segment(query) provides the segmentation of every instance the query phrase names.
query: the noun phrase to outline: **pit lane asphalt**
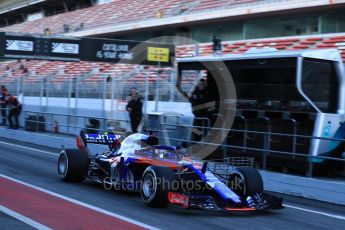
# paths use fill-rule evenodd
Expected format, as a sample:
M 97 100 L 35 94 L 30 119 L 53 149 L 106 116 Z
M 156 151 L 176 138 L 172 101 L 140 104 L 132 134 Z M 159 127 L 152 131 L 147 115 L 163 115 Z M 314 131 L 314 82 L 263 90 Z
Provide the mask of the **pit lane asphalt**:
M 345 221 L 337 218 L 316 213 L 286 207 L 285 209 L 267 212 L 257 213 L 228 213 L 197 210 L 184 210 L 171 207 L 165 208 L 148 208 L 142 202 L 139 194 L 125 194 L 112 191 L 104 191 L 101 186 L 85 182 L 80 184 L 76 183 L 65 183 L 60 180 L 57 175 L 57 161 L 58 155 L 49 154 L 48 152 L 59 154 L 59 150 L 51 149 L 45 147 L 11 141 L 7 139 L 0 139 L 0 173 L 45 189 L 86 203 L 133 219 L 158 228 L 167 229 L 257 229 L 342 229 L 345 223 Z M 285 203 L 294 206 L 309 210 L 341 216 L 344 216 L 345 211 L 345 207 L 306 199 L 289 196 L 284 196 Z M 0 214 L 0 229 L 13 229 L 13 226 L 22 224 L 6 215 Z M 14 145 L 23 146 L 27 148 L 22 148 Z

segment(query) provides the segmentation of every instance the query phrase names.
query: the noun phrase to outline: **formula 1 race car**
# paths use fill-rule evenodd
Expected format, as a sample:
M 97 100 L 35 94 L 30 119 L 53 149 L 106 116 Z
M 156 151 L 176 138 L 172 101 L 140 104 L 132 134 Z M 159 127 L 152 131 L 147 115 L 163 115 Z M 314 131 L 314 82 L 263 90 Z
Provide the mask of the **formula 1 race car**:
M 105 189 L 113 189 L 125 191 L 135 191 L 140 192 L 143 202 L 151 207 L 165 206 L 168 204 L 185 208 L 198 208 L 212 210 L 242 211 L 265 210 L 282 208 L 282 198 L 263 193 L 263 182 L 260 174 L 253 166 L 253 158 L 228 158 L 222 162 L 198 161 L 192 160 L 190 156 L 185 158 L 178 147 L 159 145 L 159 139 L 152 134 L 133 134 L 126 137 L 112 133 L 92 134 L 81 131 L 80 135 L 76 138 L 78 149 L 68 149 L 62 150 L 58 160 L 58 175 L 64 181 L 81 182 L 86 179 L 103 184 Z M 88 147 L 90 143 L 108 145 L 110 150 L 100 154 L 92 155 Z

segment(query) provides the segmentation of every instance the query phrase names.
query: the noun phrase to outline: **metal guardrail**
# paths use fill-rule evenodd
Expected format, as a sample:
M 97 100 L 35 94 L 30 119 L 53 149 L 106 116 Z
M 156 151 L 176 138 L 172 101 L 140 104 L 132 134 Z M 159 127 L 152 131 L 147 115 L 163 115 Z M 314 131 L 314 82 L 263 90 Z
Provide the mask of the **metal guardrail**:
M 206 145 L 216 146 L 223 149 L 223 159 L 228 158 L 229 149 L 237 149 L 243 151 L 254 151 L 262 154 L 262 168 L 267 169 L 267 161 L 269 155 L 285 155 L 287 156 L 305 158 L 308 163 L 307 175 L 311 177 L 313 173 L 314 167 L 313 160 L 318 159 L 336 161 L 345 163 L 345 159 L 325 156 L 313 156 L 307 153 L 296 152 L 296 147 L 292 148 L 292 152 L 272 149 L 269 143 L 273 141 L 272 136 L 289 137 L 293 140 L 292 144 L 297 145 L 296 138 L 305 138 L 310 141 L 314 139 L 326 140 L 328 141 L 345 142 L 345 139 L 333 138 L 297 134 L 295 131 L 293 134 L 287 133 L 283 133 L 247 130 L 239 129 L 217 128 L 208 126 L 192 126 L 194 125 L 168 123 L 167 124 L 163 118 L 160 122 L 161 127 L 178 127 L 174 130 L 182 130 L 178 128 L 182 128 L 190 130 L 195 129 L 205 130 L 207 136 L 207 131 L 214 130 L 220 131 L 224 134 L 230 132 L 234 132 L 243 133 L 243 138 L 248 138 L 248 134 L 262 135 L 263 139 L 262 148 L 245 145 L 245 139 L 241 145 L 228 144 L 226 140 L 222 143 L 215 143 L 200 141 L 195 141 L 179 137 L 157 136 L 161 139 L 168 139 L 177 142 L 185 142 L 191 144 L 197 144 L 195 143 Z M 78 129 L 87 128 L 87 126 L 89 119 L 96 119 L 100 121 L 100 128 L 91 128 L 94 130 L 101 131 L 108 130 L 106 124 L 110 122 L 117 122 L 123 124 L 128 127 L 129 120 L 113 119 L 108 117 L 94 116 L 88 116 L 73 114 L 56 113 L 39 111 L 23 111 L 24 117 L 28 117 L 28 115 L 33 114 L 36 118 L 35 122 L 37 125 L 42 124 L 49 126 L 45 131 L 51 132 L 55 132 L 54 127 L 56 124 L 54 119 L 58 116 L 64 118 L 67 122 L 59 122 L 58 127 L 65 127 L 65 132 L 60 132 L 62 133 L 71 134 L 71 129 Z M 38 117 L 43 115 L 45 116 L 45 121 L 39 121 Z M 79 122 L 72 122 L 72 120 L 76 120 Z
M 39 124 L 46 125 L 51 128 L 44 129 L 44 131 L 68 134 L 71 134 L 71 129 L 75 129 L 79 132 L 80 129 L 88 128 L 93 130 L 100 131 L 109 130 L 115 127 L 110 127 L 109 124 L 116 122 L 124 124 L 128 127 L 129 120 L 119 119 L 112 119 L 107 117 L 93 116 L 89 116 L 73 114 L 55 113 L 51 112 L 33 111 L 23 111 L 25 122 L 30 115 L 37 118 L 34 120 L 28 120 L 37 125 L 37 129 L 34 131 L 39 131 Z M 90 119 L 95 119 L 101 122 L 99 127 L 88 127 Z M 60 122 L 57 122 L 57 117 L 63 117 L 67 122 L 61 122 L 62 119 L 59 119 Z M 73 124 L 72 120 L 78 120 L 81 119 L 81 122 L 76 122 L 79 124 Z M 40 121 L 39 117 L 44 115 L 44 121 Z M 62 127 L 66 129 L 62 133 L 60 129 Z M 57 126 L 59 130 L 53 128 Z M 124 129 L 126 128 L 118 127 Z
M 92 99 L 102 99 L 104 102 L 106 99 L 117 100 L 125 100 L 128 96 L 131 88 L 135 86 L 140 94 L 145 97 L 145 101 L 166 101 L 186 101 L 184 97 L 182 97 L 174 90 L 175 88 L 176 81 L 174 77 L 174 70 L 166 71 L 165 77 L 154 79 L 160 79 L 158 85 L 156 80 L 153 81 L 151 76 L 153 72 L 141 72 L 146 76 L 141 78 L 141 81 L 134 80 L 125 76 L 120 76 L 113 74 L 101 73 L 98 80 L 92 79 L 93 74 L 88 73 L 75 76 L 69 76 L 67 75 L 58 79 L 55 75 L 47 76 L 35 75 L 6 78 L 4 79 L 0 78 L 0 82 L 5 85 L 11 94 L 16 95 L 22 95 L 23 99 L 22 103 L 25 104 L 26 97 L 39 97 L 40 106 L 50 106 L 50 98 L 66 98 L 69 100 L 85 98 Z M 78 103 L 74 103 L 74 107 L 78 107 Z M 156 87 L 159 87 L 159 91 L 155 92 Z M 3 81 L 7 79 L 7 80 L 11 79 L 11 82 Z M 166 75 L 170 73 L 170 77 Z M 71 106 L 69 102 L 67 106 Z
M 251 134 L 262 135 L 263 139 L 262 148 L 252 147 L 245 145 L 241 146 L 239 145 L 234 145 L 228 144 L 225 140 L 225 143 L 215 143 L 199 141 L 187 140 L 185 139 L 168 137 L 171 141 L 185 142 L 191 144 L 199 144 L 215 146 L 225 149 L 226 153 L 223 157 L 224 160 L 228 155 L 228 149 L 236 149 L 246 151 L 253 151 L 262 153 L 262 167 L 264 170 L 267 169 L 267 165 L 268 155 L 272 154 L 281 155 L 291 156 L 293 158 L 298 157 L 305 158 L 308 164 L 307 176 L 312 177 L 314 166 L 313 160 L 317 159 L 337 161 L 344 162 L 345 164 L 345 159 L 325 156 L 313 156 L 307 153 L 300 153 L 296 152 L 297 138 L 305 138 L 309 140 L 317 139 L 324 140 L 341 142 L 345 142 L 345 139 L 332 138 L 306 135 L 282 133 L 270 132 L 248 130 L 220 128 L 208 127 L 208 130 L 216 130 L 224 132 L 237 132 L 245 134 Z M 293 152 L 290 152 L 272 149 L 270 146 L 272 136 L 280 136 L 291 137 L 293 140 Z M 163 123 L 163 125 L 174 125 L 189 129 L 191 130 L 196 128 L 200 129 L 204 129 L 206 127 L 181 124 L 173 124 Z M 247 135 L 242 135 L 247 138 Z M 161 135 L 159 138 L 163 138 Z
M 197 144 L 195 143 L 201 144 L 199 143 L 206 145 L 211 145 L 219 147 L 231 148 L 240 149 L 250 150 L 254 151 L 263 152 L 263 165 L 262 169 L 266 170 L 267 168 L 267 154 L 264 153 L 268 151 L 271 153 L 286 155 L 292 155 L 307 158 L 308 166 L 307 176 L 312 178 L 314 164 L 313 166 L 312 158 L 313 159 L 322 159 L 327 160 L 340 161 L 345 163 L 345 159 L 331 157 L 319 156 L 312 156 L 305 154 L 297 153 L 293 153 L 276 150 L 264 149 L 249 147 L 244 147 L 232 145 L 226 145 L 213 143 L 187 140 L 187 142 Z M 179 141 L 186 141 L 185 139 L 173 138 L 169 138 L 170 140 Z M 163 137 L 158 137 L 161 138 Z

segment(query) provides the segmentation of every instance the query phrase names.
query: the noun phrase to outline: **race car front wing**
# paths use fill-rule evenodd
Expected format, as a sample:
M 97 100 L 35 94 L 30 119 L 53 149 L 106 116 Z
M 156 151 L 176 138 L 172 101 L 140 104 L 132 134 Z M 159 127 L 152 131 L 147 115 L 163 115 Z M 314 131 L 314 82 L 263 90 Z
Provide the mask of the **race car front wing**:
M 242 201 L 241 205 L 232 205 L 220 202 L 216 202 L 214 198 L 210 196 L 198 195 L 200 196 L 191 195 L 187 195 L 180 193 L 172 192 L 168 192 L 168 201 L 170 205 L 186 208 L 212 210 L 216 210 L 221 211 L 219 210 L 232 211 L 261 211 L 268 210 L 279 209 L 283 208 L 282 202 L 282 198 L 278 197 L 265 193 L 258 193 L 252 196 L 249 196 Z

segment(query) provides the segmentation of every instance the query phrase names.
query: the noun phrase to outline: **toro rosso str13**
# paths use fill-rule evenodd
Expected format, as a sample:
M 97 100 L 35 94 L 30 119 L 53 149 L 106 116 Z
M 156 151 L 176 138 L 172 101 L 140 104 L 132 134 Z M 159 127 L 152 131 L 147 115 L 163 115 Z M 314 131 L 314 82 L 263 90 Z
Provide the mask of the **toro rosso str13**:
M 164 206 L 168 204 L 185 208 L 199 208 L 211 210 L 246 211 L 278 209 L 282 207 L 282 199 L 263 192 L 263 182 L 259 173 L 253 166 L 253 160 L 249 158 L 229 158 L 222 162 L 195 161 L 182 155 L 177 147 L 160 145 L 157 136 L 136 133 L 126 137 L 110 133 L 98 134 L 91 134 L 81 131 L 80 136 L 76 137 L 78 149 L 68 149 L 62 150 L 58 160 L 58 175 L 64 181 L 80 182 L 86 179 L 102 184 L 107 189 L 114 188 L 119 190 L 140 192 L 142 199 L 146 205 L 151 207 Z M 96 155 L 90 153 L 88 143 L 108 145 L 110 150 Z

